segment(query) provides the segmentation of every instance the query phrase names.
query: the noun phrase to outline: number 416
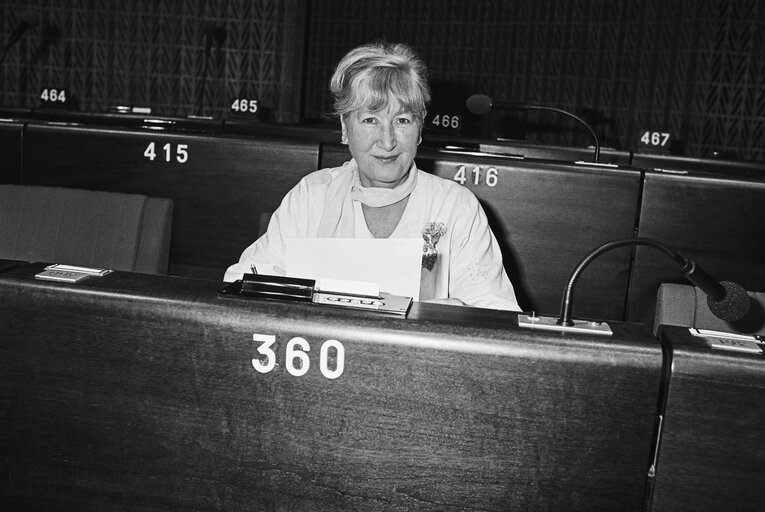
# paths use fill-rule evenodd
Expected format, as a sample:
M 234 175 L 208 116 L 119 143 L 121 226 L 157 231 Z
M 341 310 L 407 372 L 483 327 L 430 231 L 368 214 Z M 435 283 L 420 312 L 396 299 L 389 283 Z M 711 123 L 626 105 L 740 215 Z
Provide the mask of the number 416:
M 482 169 L 478 166 L 474 166 L 471 171 L 468 172 L 465 165 L 460 165 L 457 170 L 453 178 L 453 180 L 463 185 L 470 180 L 470 174 L 472 174 L 472 180 L 473 184 L 478 185 L 481 183 L 482 175 Z M 491 167 L 485 170 L 483 177 L 486 185 L 490 187 L 496 186 L 498 182 L 498 169 Z

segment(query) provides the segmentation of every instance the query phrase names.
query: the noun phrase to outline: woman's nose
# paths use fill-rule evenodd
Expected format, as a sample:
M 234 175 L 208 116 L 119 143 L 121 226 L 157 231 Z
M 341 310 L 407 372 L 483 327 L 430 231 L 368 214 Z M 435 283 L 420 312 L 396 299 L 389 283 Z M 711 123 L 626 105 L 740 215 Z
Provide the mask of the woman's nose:
M 392 125 L 385 125 L 381 127 L 381 132 L 379 137 L 378 144 L 381 148 L 387 151 L 393 150 L 397 145 L 396 135 L 394 129 Z

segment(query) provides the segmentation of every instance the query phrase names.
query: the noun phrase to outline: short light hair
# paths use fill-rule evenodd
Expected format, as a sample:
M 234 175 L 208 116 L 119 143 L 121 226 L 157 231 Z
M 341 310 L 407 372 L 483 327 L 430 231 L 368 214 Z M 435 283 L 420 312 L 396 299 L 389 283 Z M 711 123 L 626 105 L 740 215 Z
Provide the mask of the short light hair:
M 404 44 L 389 44 L 384 41 L 360 46 L 350 51 L 340 60 L 330 81 L 330 89 L 334 99 L 335 113 L 343 118 L 349 113 L 364 108 L 376 111 L 383 109 L 388 105 L 391 96 L 397 99 L 406 110 L 410 111 L 422 126 L 424 122 L 430 97 L 430 91 L 427 81 L 427 70 L 425 64 L 410 47 Z

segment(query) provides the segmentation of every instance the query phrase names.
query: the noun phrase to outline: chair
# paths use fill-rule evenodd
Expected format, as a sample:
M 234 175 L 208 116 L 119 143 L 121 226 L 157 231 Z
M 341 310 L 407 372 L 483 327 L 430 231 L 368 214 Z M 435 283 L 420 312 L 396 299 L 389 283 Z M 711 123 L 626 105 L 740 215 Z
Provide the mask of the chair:
M 735 322 L 728 322 L 713 315 L 707 304 L 707 296 L 699 289 L 691 285 L 664 283 L 659 286 L 654 324 L 654 335 L 661 325 L 669 325 L 751 335 L 765 335 L 765 292 L 747 292 L 750 298 L 750 310 L 744 318 Z
M 0 185 L 0 259 L 38 261 L 156 274 L 164 274 L 168 271 L 173 205 L 171 200 L 140 195 L 50 187 L 15 185 Z

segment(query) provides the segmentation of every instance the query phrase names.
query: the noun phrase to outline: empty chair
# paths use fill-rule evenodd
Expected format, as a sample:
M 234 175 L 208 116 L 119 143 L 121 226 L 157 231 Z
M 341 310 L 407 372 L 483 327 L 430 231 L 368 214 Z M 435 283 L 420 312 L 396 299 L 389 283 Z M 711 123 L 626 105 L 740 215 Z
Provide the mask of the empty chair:
M 157 274 L 165 274 L 168 270 L 173 204 L 171 200 L 140 195 L 50 187 L 14 185 L 0 185 L 0 259 L 38 261 Z

